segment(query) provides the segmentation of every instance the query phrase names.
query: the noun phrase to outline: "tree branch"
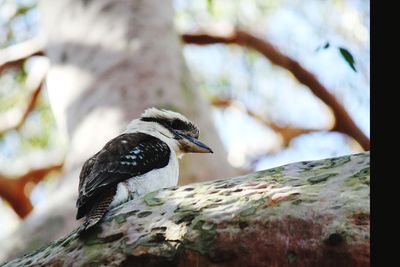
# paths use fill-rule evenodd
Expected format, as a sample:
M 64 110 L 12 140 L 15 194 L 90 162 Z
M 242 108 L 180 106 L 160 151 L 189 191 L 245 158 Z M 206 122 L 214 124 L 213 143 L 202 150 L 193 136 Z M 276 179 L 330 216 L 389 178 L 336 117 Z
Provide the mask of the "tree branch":
M 0 119 L 0 134 L 4 134 L 6 132 L 14 129 L 17 130 L 23 125 L 31 111 L 32 111 L 39 96 L 43 85 L 43 80 L 32 93 L 30 97 L 30 99 L 24 111 L 21 110 L 17 108 L 15 108 L 5 113 Z M 19 117 L 20 118 L 15 118 L 15 117 Z
M 32 92 L 28 102 L 25 108 L 16 107 L 12 108 L 4 113 L 0 118 L 0 135 L 10 130 L 15 129 L 19 129 L 23 125 L 31 111 L 32 111 L 39 97 L 42 87 L 44 83 L 47 72 L 49 65 L 48 61 L 44 60 L 45 61 L 36 61 L 35 64 L 29 72 L 25 80 L 24 89 L 29 92 Z
M 251 34 L 241 30 L 237 30 L 228 36 L 217 36 L 203 33 L 185 34 L 181 35 L 182 41 L 188 44 L 206 45 L 219 43 L 228 44 L 235 44 L 254 49 L 266 57 L 274 64 L 284 68 L 291 72 L 297 79 L 301 83 L 309 87 L 313 93 L 332 109 L 336 119 L 335 123 L 334 130 L 344 133 L 354 138 L 365 150 L 369 150 L 370 146 L 370 142 L 367 136 L 359 129 L 345 109 L 328 90 L 316 77 L 314 74 L 302 67 L 300 63 L 282 53 L 266 40 L 257 37 Z
M 4 198 L 12 207 L 17 214 L 21 218 L 25 218 L 30 212 L 33 208 L 29 198 L 25 193 L 25 186 L 29 183 L 37 184 L 51 172 L 61 170 L 64 164 L 62 163 L 42 168 L 36 169 L 30 171 L 18 178 L 5 176 L 7 175 L 0 174 L 0 197 Z
M 25 42 L 8 47 L 4 49 L 0 50 L 0 74 L 5 70 L 9 68 L 21 65 L 27 59 L 33 56 L 43 56 L 44 54 L 43 48 L 34 40 L 30 40 Z
M 370 176 L 369 152 L 354 155 L 308 162 L 299 162 L 237 177 L 162 189 L 145 195 L 123 204 L 109 211 L 100 223 L 84 235 L 77 235 L 75 231 L 37 250 L 6 263 L 2 266 L 143 266 L 228 266 L 232 267 L 249 266 L 370 266 L 370 221 L 369 184 Z
M 235 101 L 231 99 L 226 98 L 222 99 L 218 98 L 215 98 L 210 101 L 211 106 L 220 107 L 218 108 L 234 107 L 239 110 L 256 120 L 262 124 L 272 129 L 276 132 L 281 135 L 283 144 L 283 146 L 287 147 L 292 139 L 300 135 L 318 131 L 320 130 L 315 129 L 304 129 L 287 126 L 282 127 L 265 117 L 251 110 L 244 105 L 239 104 Z

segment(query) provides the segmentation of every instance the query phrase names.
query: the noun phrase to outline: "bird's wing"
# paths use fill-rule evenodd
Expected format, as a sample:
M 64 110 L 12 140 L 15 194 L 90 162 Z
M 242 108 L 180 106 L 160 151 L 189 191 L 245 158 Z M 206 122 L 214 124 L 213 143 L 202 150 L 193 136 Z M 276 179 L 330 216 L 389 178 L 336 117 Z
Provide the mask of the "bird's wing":
M 144 174 L 152 170 L 164 167 L 168 164 L 171 152 L 167 144 L 159 139 L 150 135 L 142 133 L 124 133 L 108 142 L 92 161 L 87 162 L 80 173 L 84 176 L 91 169 L 89 174 L 80 180 L 79 196 L 77 202 L 78 213 L 76 218 L 78 219 L 89 213 L 94 204 L 98 202 L 99 197 L 108 189 L 116 190 L 117 184 L 132 177 Z
M 91 172 L 96 161 L 96 159 L 98 155 L 100 152 L 98 152 L 87 160 L 86 161 L 83 166 L 80 173 L 79 178 L 79 191 L 80 193 L 83 189 L 83 186 L 87 178 Z

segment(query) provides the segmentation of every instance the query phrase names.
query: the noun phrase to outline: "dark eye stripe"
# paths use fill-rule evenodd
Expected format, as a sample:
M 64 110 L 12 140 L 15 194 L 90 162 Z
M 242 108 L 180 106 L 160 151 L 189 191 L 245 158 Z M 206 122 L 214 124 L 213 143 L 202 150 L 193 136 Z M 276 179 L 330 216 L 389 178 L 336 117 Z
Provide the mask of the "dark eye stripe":
M 190 129 L 191 127 L 191 125 L 182 121 L 183 120 L 176 119 L 171 122 L 171 126 L 173 129 L 182 130 Z
M 150 122 L 156 122 L 164 126 L 169 126 L 170 128 L 170 120 L 161 118 L 145 117 L 144 117 L 139 120 Z
M 175 130 L 179 130 L 187 132 L 193 132 L 198 133 L 198 131 L 197 127 L 192 124 L 193 123 L 183 121 L 179 119 L 175 119 L 171 120 L 172 119 L 158 118 L 148 117 L 144 117 L 140 119 L 143 121 L 152 122 L 156 122 L 162 125 L 167 128 L 171 128 Z

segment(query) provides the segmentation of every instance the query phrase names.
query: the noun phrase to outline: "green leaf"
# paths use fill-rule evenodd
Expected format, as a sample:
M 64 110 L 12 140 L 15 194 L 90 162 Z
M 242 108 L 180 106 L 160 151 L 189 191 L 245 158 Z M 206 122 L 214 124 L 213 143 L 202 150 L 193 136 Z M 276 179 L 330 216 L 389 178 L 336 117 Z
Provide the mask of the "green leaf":
M 352 69 L 356 72 L 357 72 L 357 71 L 354 65 L 355 63 L 354 57 L 352 55 L 348 50 L 342 47 L 339 47 L 339 50 L 342 56 Z
M 19 7 L 17 11 L 16 12 L 15 16 L 24 15 L 29 11 L 33 9 L 34 7 L 34 5 L 30 6 L 23 6 Z
M 10 19 L 10 20 L 14 20 L 16 18 L 20 16 L 23 16 L 28 12 L 34 8 L 35 8 L 35 5 L 31 5 L 29 6 L 19 6 L 15 13 Z

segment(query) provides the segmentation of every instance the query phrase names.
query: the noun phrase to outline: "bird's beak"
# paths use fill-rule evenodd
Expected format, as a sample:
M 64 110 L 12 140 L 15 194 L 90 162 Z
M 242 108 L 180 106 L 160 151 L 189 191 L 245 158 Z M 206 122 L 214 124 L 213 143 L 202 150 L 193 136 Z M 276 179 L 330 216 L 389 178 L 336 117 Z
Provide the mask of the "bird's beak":
M 191 152 L 192 153 L 213 153 L 213 151 L 208 146 L 196 139 L 190 136 L 177 131 L 175 131 L 177 138 L 178 139 L 183 151 L 187 153 Z

